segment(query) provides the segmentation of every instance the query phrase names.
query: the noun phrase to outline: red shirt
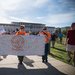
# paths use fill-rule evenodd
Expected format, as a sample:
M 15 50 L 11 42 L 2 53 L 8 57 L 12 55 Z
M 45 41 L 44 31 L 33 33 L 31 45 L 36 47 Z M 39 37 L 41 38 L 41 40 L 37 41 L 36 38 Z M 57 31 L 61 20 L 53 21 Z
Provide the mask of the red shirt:
M 75 45 L 75 30 L 69 30 L 67 34 L 67 38 L 69 39 L 68 42 L 68 44 L 73 45 Z

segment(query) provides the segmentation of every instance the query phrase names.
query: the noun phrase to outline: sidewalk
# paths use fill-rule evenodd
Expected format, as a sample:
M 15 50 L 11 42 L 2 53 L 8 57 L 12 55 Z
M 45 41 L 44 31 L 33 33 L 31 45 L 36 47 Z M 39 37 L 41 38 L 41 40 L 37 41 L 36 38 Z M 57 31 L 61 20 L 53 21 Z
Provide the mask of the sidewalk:
M 23 65 L 18 65 L 18 60 L 16 56 L 9 56 L 11 55 L 7 56 L 7 58 L 0 61 L 0 75 L 75 75 L 75 67 L 72 66 L 62 62 L 53 58 L 49 57 L 49 63 L 45 64 L 47 63 L 43 63 L 40 61 L 42 61 L 40 56 L 27 56 L 24 58 L 24 62 Z

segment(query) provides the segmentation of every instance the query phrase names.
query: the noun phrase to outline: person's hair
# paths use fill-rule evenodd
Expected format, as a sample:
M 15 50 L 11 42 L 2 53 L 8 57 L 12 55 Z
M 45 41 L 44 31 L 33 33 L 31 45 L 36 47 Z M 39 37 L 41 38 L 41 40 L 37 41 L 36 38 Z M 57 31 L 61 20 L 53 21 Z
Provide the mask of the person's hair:
M 20 29 L 24 29 L 25 27 L 25 25 L 20 25 Z
M 19 31 L 18 27 L 17 29 L 16 27 L 16 31 Z
M 75 23 L 72 23 L 71 27 L 74 27 L 75 25 Z
M 47 30 L 47 27 L 44 27 L 43 30 Z

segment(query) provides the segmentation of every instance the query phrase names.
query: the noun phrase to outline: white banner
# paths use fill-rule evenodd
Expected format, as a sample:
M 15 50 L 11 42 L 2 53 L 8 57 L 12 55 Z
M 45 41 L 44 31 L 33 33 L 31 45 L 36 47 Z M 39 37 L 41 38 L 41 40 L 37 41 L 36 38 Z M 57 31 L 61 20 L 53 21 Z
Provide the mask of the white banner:
M 44 51 L 45 47 L 44 37 L 43 36 L 33 35 L 26 36 L 22 36 L 18 35 L 20 36 L 12 35 L 0 35 L 0 55 L 21 55 L 19 56 L 24 55 L 44 55 Z

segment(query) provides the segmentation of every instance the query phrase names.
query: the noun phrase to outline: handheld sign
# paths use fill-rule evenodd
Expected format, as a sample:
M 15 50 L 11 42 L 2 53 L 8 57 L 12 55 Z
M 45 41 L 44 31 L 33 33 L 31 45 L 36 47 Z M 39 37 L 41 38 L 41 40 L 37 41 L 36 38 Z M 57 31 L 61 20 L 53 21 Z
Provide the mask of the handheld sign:
M 44 51 L 45 47 L 44 37 L 43 36 L 35 35 L 37 36 L 33 35 L 25 36 L 17 35 L 19 36 L 13 35 L 0 35 L 0 55 L 17 55 L 21 56 L 28 55 L 44 55 Z

